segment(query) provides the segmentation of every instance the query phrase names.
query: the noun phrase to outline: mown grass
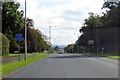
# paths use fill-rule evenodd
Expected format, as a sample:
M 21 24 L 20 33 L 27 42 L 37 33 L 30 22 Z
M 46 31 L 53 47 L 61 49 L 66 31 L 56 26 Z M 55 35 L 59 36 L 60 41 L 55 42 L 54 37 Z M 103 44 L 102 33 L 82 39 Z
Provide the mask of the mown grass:
M 11 63 L 3 64 L 2 67 L 2 77 L 3 77 L 14 71 L 27 65 L 32 63 L 33 62 L 37 61 L 38 60 L 47 56 L 49 55 L 46 53 L 40 53 L 39 55 L 32 57 L 28 58 L 26 62 L 24 59 L 20 61 L 16 61 Z M 0 65 L 0 67 L 1 67 L 1 66 Z

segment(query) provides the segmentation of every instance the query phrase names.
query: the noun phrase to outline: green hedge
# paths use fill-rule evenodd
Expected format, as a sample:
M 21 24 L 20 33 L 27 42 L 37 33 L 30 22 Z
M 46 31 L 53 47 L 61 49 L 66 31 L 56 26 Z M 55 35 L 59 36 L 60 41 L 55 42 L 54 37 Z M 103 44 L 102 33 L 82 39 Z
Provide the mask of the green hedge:
M 2 34 L 0 32 L 0 57 L 2 54 Z
M 2 35 L 2 54 L 1 55 L 5 56 L 9 54 L 9 39 L 5 36 L 3 34 L 0 34 L 0 37 Z

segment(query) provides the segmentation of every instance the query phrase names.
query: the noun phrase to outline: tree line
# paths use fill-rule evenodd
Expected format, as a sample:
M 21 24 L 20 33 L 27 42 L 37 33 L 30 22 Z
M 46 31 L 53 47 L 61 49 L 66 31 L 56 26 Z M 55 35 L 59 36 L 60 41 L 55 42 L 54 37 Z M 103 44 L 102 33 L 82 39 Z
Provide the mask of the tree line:
M 102 52 L 103 49 L 104 51 L 104 53 L 110 53 L 114 54 L 113 53 L 116 55 L 119 51 L 120 53 L 119 45 L 118 47 L 120 38 L 119 35 L 120 37 L 120 31 L 119 33 L 120 29 L 120 1 L 118 2 L 104 2 L 102 9 L 107 9 L 106 12 L 102 12 L 102 15 L 99 15 L 91 12 L 90 11 L 89 16 L 88 18 L 84 20 L 84 24 L 83 25 L 80 29 L 79 32 L 82 34 L 75 43 L 73 49 L 74 52 L 80 52 L 78 53 L 87 52 Z M 65 49 L 67 48 L 67 51 L 70 45 L 68 45 Z M 72 43 L 71 46 L 73 45 Z
M 19 10 L 20 4 L 17 2 L 4 2 L 6 1 L 2 2 L 2 6 L 0 11 L 2 11 L 2 36 L 6 37 L 4 38 L 9 40 L 7 40 L 3 40 L 2 42 L 2 45 L 4 45 L 6 44 L 3 44 L 5 42 L 3 41 L 7 41 L 8 44 L 9 44 L 9 48 L 8 45 L 7 46 L 9 49 L 6 50 L 8 50 L 7 53 L 6 52 L 2 54 L 4 55 L 4 54 L 12 53 L 17 50 L 18 50 L 18 41 L 16 41 L 15 36 L 15 34 L 21 34 L 23 35 L 23 39 L 20 43 L 21 51 L 23 54 L 25 50 L 25 39 L 24 41 L 25 35 L 24 37 L 25 33 L 25 21 L 24 12 L 23 10 Z M 43 35 L 41 31 L 37 29 L 33 28 L 36 26 L 34 26 L 34 22 L 33 19 L 28 18 L 26 19 L 27 31 L 27 44 L 28 52 L 43 52 L 45 50 L 53 51 L 53 50 L 50 45 L 50 44 L 47 40 L 45 35 Z M 3 52 L 4 52 L 5 49 L 3 49 Z

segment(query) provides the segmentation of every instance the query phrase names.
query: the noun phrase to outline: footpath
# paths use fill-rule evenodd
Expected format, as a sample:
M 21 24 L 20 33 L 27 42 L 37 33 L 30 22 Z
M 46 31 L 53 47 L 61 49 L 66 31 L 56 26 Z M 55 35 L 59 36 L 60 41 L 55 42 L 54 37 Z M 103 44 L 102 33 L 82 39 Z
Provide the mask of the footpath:
M 16 61 L 19 61 L 19 56 L 15 56 L 11 57 L 6 57 L 2 58 L 2 64 L 8 63 Z M 29 54 L 28 57 L 32 57 L 38 55 L 36 54 Z M 21 55 L 20 58 L 20 60 L 24 59 L 24 55 Z

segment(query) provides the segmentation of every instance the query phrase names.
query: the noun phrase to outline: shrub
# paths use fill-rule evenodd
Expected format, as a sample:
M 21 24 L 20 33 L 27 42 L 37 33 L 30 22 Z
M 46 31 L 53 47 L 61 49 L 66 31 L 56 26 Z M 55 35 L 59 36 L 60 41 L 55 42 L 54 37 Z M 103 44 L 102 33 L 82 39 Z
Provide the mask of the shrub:
M 1 35 L 2 35 L 2 55 L 5 56 L 9 54 L 9 39 L 5 36 L 3 34 L 0 34 Z

